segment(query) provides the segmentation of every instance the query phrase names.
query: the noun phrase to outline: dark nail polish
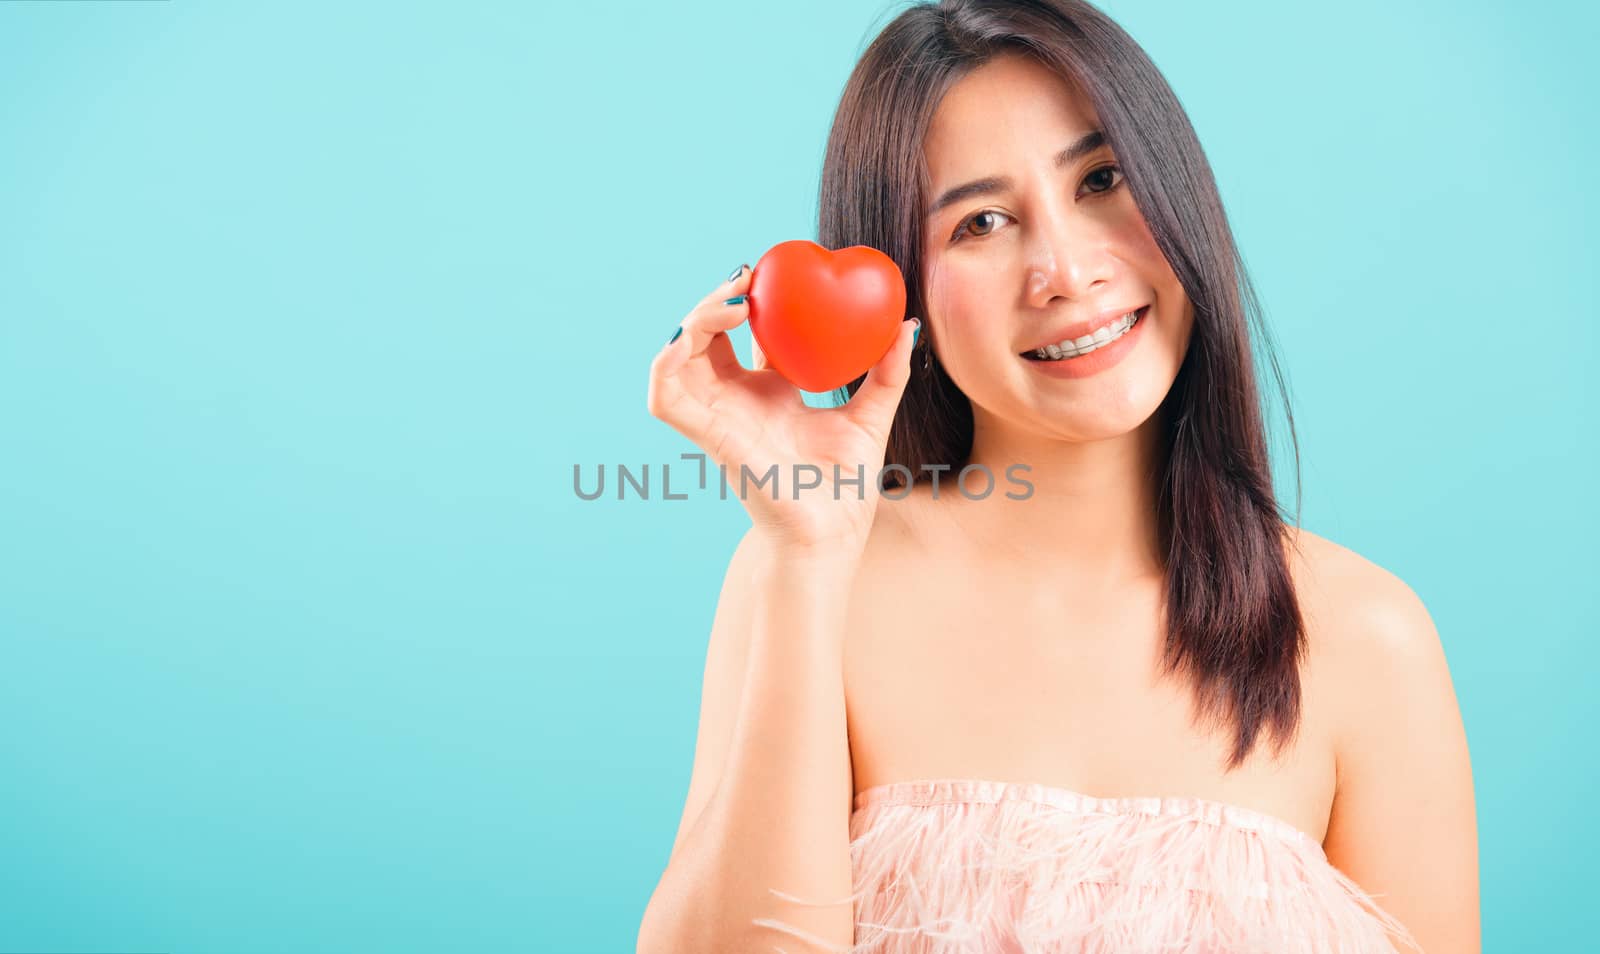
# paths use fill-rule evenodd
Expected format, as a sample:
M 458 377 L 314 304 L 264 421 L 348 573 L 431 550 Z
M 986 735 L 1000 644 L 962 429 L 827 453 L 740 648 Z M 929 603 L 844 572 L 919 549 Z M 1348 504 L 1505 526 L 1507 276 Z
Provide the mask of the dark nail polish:
M 668 344 L 675 342 L 681 334 L 683 329 L 680 325 L 674 333 L 669 340 Z
M 729 277 L 727 281 L 732 281 L 738 278 L 748 266 L 742 263 Z
M 724 301 L 724 305 L 734 305 L 743 304 L 746 300 L 747 296 L 744 295 L 740 295 L 733 298 L 728 299 Z

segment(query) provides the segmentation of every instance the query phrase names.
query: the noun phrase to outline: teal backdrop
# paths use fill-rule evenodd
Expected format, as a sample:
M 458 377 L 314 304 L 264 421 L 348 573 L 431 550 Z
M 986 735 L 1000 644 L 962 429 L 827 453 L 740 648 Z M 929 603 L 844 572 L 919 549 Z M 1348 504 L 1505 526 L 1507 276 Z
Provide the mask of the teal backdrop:
M 572 469 L 663 464 L 695 448 L 645 411 L 647 365 L 686 311 L 736 266 L 786 238 L 813 238 L 819 168 L 829 119 L 852 63 L 900 3 L 235 3 L 228 2 L 0 2 L 0 952 L 627 951 L 668 853 L 690 773 L 705 644 L 726 559 L 748 520 L 735 499 L 578 499 Z M 1117 0 L 1104 7 L 1148 50 L 1192 114 L 1267 311 L 1290 383 L 1303 467 L 1303 524 L 1398 574 L 1424 599 L 1444 640 L 1475 760 L 1486 951 L 1573 951 L 1593 943 L 1596 783 L 1596 319 L 1596 9 L 1592 4 Z M 1294 468 L 1281 408 L 1274 419 L 1280 494 L 1293 507 Z

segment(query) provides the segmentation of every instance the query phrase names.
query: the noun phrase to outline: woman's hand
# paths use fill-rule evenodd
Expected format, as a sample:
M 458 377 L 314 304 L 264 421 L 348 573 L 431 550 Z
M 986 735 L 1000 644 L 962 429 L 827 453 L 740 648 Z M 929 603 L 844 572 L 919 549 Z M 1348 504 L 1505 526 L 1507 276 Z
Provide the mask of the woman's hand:
M 781 544 L 859 552 L 870 530 L 879 498 L 878 476 L 884 457 L 890 426 L 910 374 L 909 364 L 917 318 L 906 321 L 898 338 L 844 407 L 819 409 L 804 404 L 800 391 L 769 366 L 753 338 L 752 369 L 739 363 L 727 332 L 748 319 L 747 293 L 753 272 L 747 266 L 700 301 L 681 322 L 681 332 L 651 363 L 647 409 L 707 452 L 712 461 L 725 466 L 728 485 L 738 493 L 756 529 Z M 797 476 L 816 483 L 816 471 L 797 472 L 797 465 L 814 465 L 821 473 L 817 487 L 795 491 Z M 776 465 L 776 498 L 770 480 L 758 489 L 753 486 Z M 837 464 L 842 485 L 833 483 Z M 748 468 L 750 481 L 742 479 L 742 468 Z M 860 477 L 860 484 L 842 483 Z

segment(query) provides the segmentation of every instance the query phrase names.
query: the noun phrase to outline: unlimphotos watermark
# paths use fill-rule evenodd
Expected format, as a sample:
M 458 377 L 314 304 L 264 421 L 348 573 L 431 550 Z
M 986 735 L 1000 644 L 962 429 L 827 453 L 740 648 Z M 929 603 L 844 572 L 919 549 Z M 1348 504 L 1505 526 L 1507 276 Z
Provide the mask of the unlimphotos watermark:
M 814 464 L 792 464 L 788 482 L 780 482 L 780 465 L 774 463 L 759 475 L 747 465 L 740 465 L 735 496 L 741 500 L 748 499 L 752 487 L 758 494 L 770 487 L 770 498 L 777 501 L 784 492 L 797 501 L 802 492 L 813 492 L 824 486 L 824 469 Z M 971 500 L 988 499 L 996 489 L 995 474 L 985 465 L 975 464 L 962 467 L 952 480 L 961 496 Z M 881 466 L 871 482 L 881 498 L 892 500 L 903 499 L 911 493 L 912 469 L 899 463 Z M 639 500 L 651 500 L 650 464 L 640 464 L 637 475 L 625 464 L 615 465 L 615 499 L 627 500 L 629 486 Z M 840 464 L 833 464 L 831 486 L 832 499 L 840 501 L 842 487 L 853 487 L 858 500 L 864 500 L 868 483 L 865 464 L 856 465 L 851 475 Z M 606 464 L 599 464 L 592 491 L 585 488 L 582 465 L 573 464 L 573 489 L 581 500 L 599 500 L 606 492 Z M 1005 500 L 1027 500 L 1033 495 L 1033 484 L 1016 474 L 1032 470 L 1027 464 L 1012 464 L 1005 468 L 1006 482 L 1025 489 L 1021 492 L 1005 491 Z M 687 500 L 690 494 L 671 491 L 671 464 L 660 464 L 660 500 Z M 707 455 L 698 453 L 681 454 L 683 461 L 698 461 L 698 490 L 706 490 L 708 481 Z M 922 465 L 921 470 L 930 475 L 932 497 L 939 498 L 941 476 L 952 469 L 950 465 Z M 728 500 L 730 487 L 727 464 L 718 464 L 719 499 Z M 892 473 L 901 479 L 898 487 L 886 488 L 883 479 Z M 982 489 L 974 490 L 970 485 L 980 483 Z M 981 480 L 968 479 L 976 474 Z

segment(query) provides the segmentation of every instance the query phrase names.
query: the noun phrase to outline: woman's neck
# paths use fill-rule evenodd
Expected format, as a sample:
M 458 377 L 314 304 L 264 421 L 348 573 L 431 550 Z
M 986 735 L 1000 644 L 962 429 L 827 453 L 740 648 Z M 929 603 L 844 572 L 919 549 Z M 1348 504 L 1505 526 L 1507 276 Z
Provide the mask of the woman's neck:
M 1050 440 L 975 411 L 974 443 L 968 464 L 983 464 L 995 478 L 995 490 L 985 499 L 965 499 L 954 485 L 955 473 L 944 476 L 939 495 L 959 511 L 963 530 L 978 537 L 997 558 L 1044 562 L 1085 585 L 1110 587 L 1160 574 L 1164 562 L 1155 503 L 1155 470 L 1159 449 L 1159 423 L 1154 416 L 1134 432 L 1096 441 Z M 966 485 L 973 494 L 981 492 L 982 481 L 974 474 Z M 1010 499 L 1005 495 L 1029 493 L 1022 480 L 1033 486 L 1026 500 Z

